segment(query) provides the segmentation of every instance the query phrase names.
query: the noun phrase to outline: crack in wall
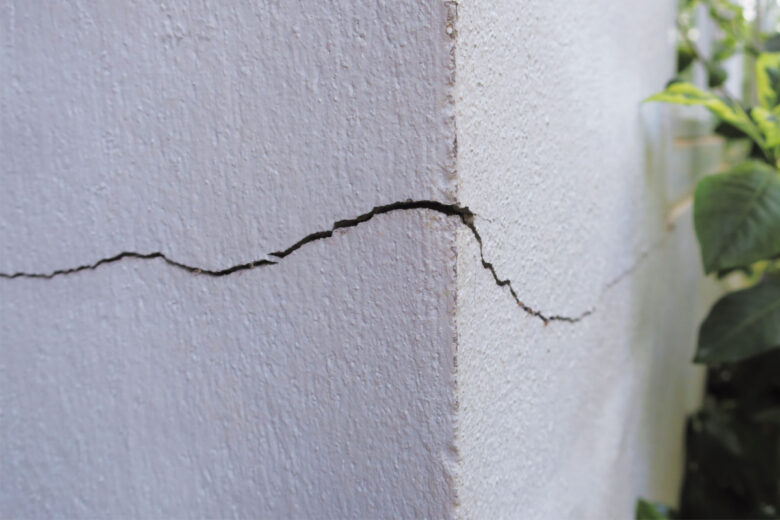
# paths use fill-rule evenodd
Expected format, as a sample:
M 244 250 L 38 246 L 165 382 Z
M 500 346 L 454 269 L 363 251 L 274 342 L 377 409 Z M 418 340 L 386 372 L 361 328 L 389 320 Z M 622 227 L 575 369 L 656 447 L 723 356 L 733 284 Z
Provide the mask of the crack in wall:
M 484 254 L 483 240 L 475 225 L 476 214 L 466 206 L 445 203 L 433 200 L 406 200 L 378 206 L 354 218 L 336 221 L 330 229 L 310 233 L 285 249 L 268 254 L 278 260 L 259 259 L 217 270 L 193 266 L 172 259 L 162 252 L 144 253 L 125 251 L 110 257 L 103 258 L 91 264 L 86 264 L 70 268 L 59 269 L 46 273 L 17 272 L 13 273 L 0 272 L 0 279 L 26 278 L 31 279 L 48 279 L 95 269 L 103 265 L 115 263 L 125 259 L 137 259 L 146 260 L 159 259 L 171 266 L 193 274 L 215 277 L 227 276 L 238 272 L 277 264 L 282 260 L 307 244 L 332 237 L 336 230 L 355 227 L 370 220 L 375 216 L 398 211 L 419 210 L 424 209 L 450 216 L 457 217 L 464 226 L 469 229 L 477 243 L 482 267 L 490 272 L 496 285 L 507 290 L 517 304 L 525 313 L 542 321 L 545 326 L 552 322 L 577 323 L 595 312 L 595 307 L 575 316 L 555 315 L 548 315 L 523 302 L 519 297 L 510 279 L 500 277 L 492 262 L 487 261 Z M 664 233 L 661 237 L 643 251 L 632 265 L 606 284 L 598 301 L 600 301 L 607 292 L 637 269 L 647 257 L 661 246 L 668 235 Z
M 482 238 L 478 231 L 474 222 L 475 215 L 468 207 L 455 204 L 448 204 L 433 200 L 406 200 L 378 206 L 354 218 L 336 221 L 330 229 L 315 232 L 307 235 L 285 249 L 268 254 L 278 260 L 261 259 L 216 270 L 192 266 L 172 259 L 162 252 L 143 253 L 130 251 L 125 251 L 110 257 L 103 258 L 91 264 L 86 264 L 70 268 L 64 268 L 45 273 L 20 272 L 10 273 L 0 272 L 0 278 L 5 279 L 27 278 L 32 279 L 49 279 L 95 269 L 101 266 L 118 262 L 130 258 L 145 260 L 159 259 L 171 266 L 195 274 L 217 277 L 227 276 L 238 272 L 277 264 L 282 260 L 307 244 L 331 237 L 338 230 L 357 226 L 370 220 L 376 216 L 392 212 L 424 209 L 459 218 L 460 222 L 470 230 L 478 245 L 482 267 L 490 272 L 497 286 L 506 288 L 519 307 L 527 314 L 540 320 L 546 325 L 550 322 L 558 322 L 576 323 L 593 313 L 592 309 L 577 316 L 547 315 L 521 301 L 510 279 L 500 278 L 493 264 L 485 259 Z
M 272 265 L 277 263 L 266 259 L 236 265 L 220 270 L 213 270 L 192 266 L 173 260 L 161 252 L 143 253 L 124 251 L 113 256 L 101 259 L 91 264 L 86 264 L 75 267 L 60 269 L 47 273 L 29 273 L 25 272 L 7 273 L 0 272 L 0 278 L 10 279 L 19 278 L 48 279 L 63 275 L 73 274 L 87 270 L 94 270 L 102 265 L 114 263 L 127 258 L 131 258 L 148 260 L 153 259 L 161 259 L 167 264 L 194 274 L 203 274 L 216 277 L 225 276 L 236 272 L 266 265 Z
M 668 232 L 664 232 L 660 237 L 640 252 L 640 253 L 634 260 L 630 266 L 606 283 L 602 292 L 602 295 L 609 291 L 636 271 L 644 262 L 647 258 L 663 245 L 668 237 Z

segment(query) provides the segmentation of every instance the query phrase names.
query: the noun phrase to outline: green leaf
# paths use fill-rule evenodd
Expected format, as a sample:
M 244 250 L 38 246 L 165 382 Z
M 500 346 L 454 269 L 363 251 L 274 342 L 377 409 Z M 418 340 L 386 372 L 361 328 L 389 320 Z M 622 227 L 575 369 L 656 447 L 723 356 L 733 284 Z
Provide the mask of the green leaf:
M 689 45 L 682 45 L 682 44 L 678 46 L 677 53 L 677 72 L 680 73 L 684 71 L 694 62 L 695 58 L 695 53 Z
M 750 265 L 754 262 L 780 254 L 780 178 L 774 168 L 758 161 L 748 161 L 725 173 L 706 177 L 698 183 L 694 197 L 694 223 L 701 250 L 703 264 L 706 273 Z
M 778 106 L 771 112 L 762 106 L 754 107 L 751 111 L 751 116 L 765 137 L 767 148 L 773 148 L 780 145 L 780 118 L 776 114 Z
M 780 280 L 769 279 L 753 287 L 728 294 L 719 300 L 714 306 L 700 328 L 698 344 L 694 362 L 710 364 L 740 361 L 780 346 Z
M 724 61 L 736 54 L 738 41 L 735 37 L 729 35 L 719 41 L 714 42 L 711 57 L 711 61 L 716 63 L 716 64 Z
M 669 520 L 674 518 L 673 512 L 669 507 L 662 504 L 650 502 L 640 498 L 637 501 L 635 511 L 635 516 L 636 520 Z
M 742 131 L 735 127 L 729 123 L 725 122 L 719 122 L 713 130 L 714 133 L 728 139 L 748 139 L 749 137 Z
M 704 106 L 719 119 L 728 123 L 739 129 L 756 142 L 760 147 L 764 148 L 765 144 L 760 132 L 756 126 L 742 108 L 718 97 L 712 93 L 704 92 L 690 83 L 682 82 L 676 82 L 668 85 L 664 91 L 651 96 L 644 101 L 653 101 L 684 105 L 693 105 Z
M 708 81 L 708 86 L 711 88 L 716 88 L 721 86 L 724 84 L 728 77 L 727 71 L 721 66 L 717 64 L 711 64 L 707 67 Z
M 780 103 L 780 53 L 761 53 L 756 60 L 756 80 L 757 92 L 760 104 L 765 108 L 770 110 Z
M 764 43 L 764 50 L 767 52 L 776 52 L 780 51 L 780 33 L 776 33 L 768 38 Z

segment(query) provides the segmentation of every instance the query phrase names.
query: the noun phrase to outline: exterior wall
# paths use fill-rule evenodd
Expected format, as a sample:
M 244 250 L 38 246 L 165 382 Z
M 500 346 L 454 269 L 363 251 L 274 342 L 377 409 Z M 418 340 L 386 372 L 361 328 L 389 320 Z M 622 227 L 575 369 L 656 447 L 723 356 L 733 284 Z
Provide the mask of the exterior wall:
M 447 517 L 453 511 L 455 220 L 439 213 L 424 210 L 391 212 L 304 246 L 277 264 L 217 277 L 187 272 L 157 259 L 130 259 L 50 279 L 0 279 L 0 516 L 7 518 L 281 518 Z M 174 261 L 213 270 L 264 258 L 305 236 L 389 202 L 410 199 L 454 199 L 451 39 L 446 30 L 451 10 L 442 2 L 235 2 L 1 2 L 0 35 L 0 272 L 40 273 L 92 263 L 123 251 L 162 252 Z
M 675 501 L 684 414 L 698 399 L 699 372 L 688 368 L 697 324 L 716 289 L 703 282 L 691 224 L 689 164 L 702 174 L 719 162 L 720 144 L 682 130 L 661 106 L 640 106 L 641 99 L 662 86 L 672 69 L 673 2 L 472 1 L 455 2 L 186 2 L 154 3 L 0 3 L 0 109 L 0 282 L 0 517 L 88 517 L 565 518 L 629 518 L 636 496 Z M 451 211 L 397 208 L 374 215 L 372 207 L 407 201 L 438 201 Z M 44 273 L 83 265 L 87 267 L 48 278 L 8 275 Z M 285 258 L 271 256 L 303 239 L 305 243 Z M 523 308 L 494 277 L 509 279 Z M 126 250 L 131 256 L 89 267 Z M 477 213 L 470 221 L 456 203 Z
M 716 289 L 702 279 L 688 197 L 695 181 L 686 170 L 691 164 L 707 169 L 720 150 L 674 140 L 668 107 L 640 104 L 642 99 L 661 88 L 673 71 L 674 49 L 667 36 L 673 28 L 675 2 L 462 1 L 459 6 L 457 96 L 459 200 L 475 212 L 486 259 L 510 282 L 522 303 L 547 316 L 559 315 L 577 320 L 544 322 L 524 312 L 479 264 L 480 253 L 470 232 L 459 232 L 458 283 L 459 516 L 463 518 L 631 518 L 637 496 L 675 503 L 680 475 L 684 412 L 696 404 L 700 390 L 700 373 L 690 367 L 697 325 Z

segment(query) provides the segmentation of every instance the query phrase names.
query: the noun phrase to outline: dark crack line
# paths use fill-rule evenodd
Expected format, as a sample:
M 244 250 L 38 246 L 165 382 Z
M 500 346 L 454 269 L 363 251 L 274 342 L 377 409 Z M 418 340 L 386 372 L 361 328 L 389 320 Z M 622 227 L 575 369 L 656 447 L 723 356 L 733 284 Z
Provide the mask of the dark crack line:
M 606 283 L 602 292 L 605 293 L 609 291 L 624 280 L 631 275 L 654 253 L 662 246 L 663 246 L 669 235 L 667 231 L 657 239 L 641 251 L 639 255 L 635 258 L 630 266 Z
M 485 259 L 483 242 L 474 222 L 475 215 L 468 207 L 431 200 L 408 200 L 374 207 L 372 210 L 355 218 L 336 221 L 329 230 L 318 231 L 307 235 L 286 249 L 274 252 L 268 255 L 282 260 L 302 247 L 310 243 L 332 237 L 336 230 L 355 227 L 370 220 L 376 216 L 392 212 L 424 209 L 459 218 L 462 224 L 470 230 L 478 245 L 482 267 L 490 272 L 497 286 L 506 288 L 519 307 L 527 314 L 539 319 L 546 325 L 551 322 L 577 323 L 593 313 L 592 309 L 573 317 L 558 315 L 546 315 L 521 301 L 510 279 L 500 278 L 493 264 Z M 87 264 L 71 268 L 60 269 L 47 273 L 30 273 L 26 272 L 6 273 L 0 272 L 0 278 L 7 279 L 25 278 L 36 279 L 51 279 L 58 276 L 73 274 L 88 270 L 94 270 L 103 265 L 118 262 L 127 258 L 148 260 L 153 259 L 161 259 L 167 264 L 190 273 L 218 277 L 226 276 L 238 272 L 277 264 L 278 262 L 265 259 L 235 265 L 219 270 L 213 270 L 192 266 L 173 260 L 161 252 L 143 253 L 125 251 L 111 257 L 101 259 L 92 264 Z
M 28 273 L 24 272 L 8 273 L 0 273 L 0 278 L 10 279 L 19 278 L 50 279 L 59 276 L 72 274 L 87 270 L 94 270 L 102 265 L 114 263 L 127 258 L 133 258 L 146 260 L 159 258 L 170 265 L 194 274 L 202 274 L 215 277 L 225 276 L 236 272 L 266 265 L 272 265 L 278 262 L 263 260 L 236 265 L 220 270 L 212 270 L 188 265 L 174 260 L 168 257 L 163 252 L 143 253 L 125 251 L 111 257 L 101 259 L 92 264 L 87 264 L 71 268 L 57 270 L 47 273 Z

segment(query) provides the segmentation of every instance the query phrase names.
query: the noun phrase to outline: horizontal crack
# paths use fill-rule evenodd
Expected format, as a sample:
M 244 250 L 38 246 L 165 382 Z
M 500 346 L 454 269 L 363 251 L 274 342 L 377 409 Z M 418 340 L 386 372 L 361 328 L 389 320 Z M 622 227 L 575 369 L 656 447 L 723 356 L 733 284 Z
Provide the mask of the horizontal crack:
M 470 230 L 478 245 L 482 267 L 490 272 L 497 286 L 507 289 L 518 306 L 528 315 L 538 318 L 546 325 L 550 322 L 557 322 L 575 323 L 592 314 L 594 310 L 589 310 L 577 316 L 546 315 L 521 301 L 511 281 L 499 277 L 493 264 L 485 259 L 482 238 L 477 229 L 474 222 L 475 215 L 468 207 L 431 200 L 408 200 L 374 207 L 371 211 L 350 219 L 336 221 L 330 229 L 311 233 L 285 249 L 268 254 L 281 260 L 309 243 L 331 237 L 336 230 L 355 227 L 379 215 L 397 211 L 426 209 L 450 216 L 458 217 L 462 224 Z M 117 262 L 127 258 L 144 259 L 160 259 L 169 265 L 191 273 L 217 277 L 225 276 L 241 271 L 277 264 L 279 262 L 265 259 L 235 265 L 219 270 L 213 270 L 192 266 L 173 260 L 161 252 L 143 253 L 126 251 L 97 261 L 93 263 L 65 269 L 60 269 L 47 273 L 30 273 L 26 272 L 6 273 L 0 272 L 0 278 L 7 279 L 23 278 L 40 279 L 49 279 L 88 270 L 94 270 L 103 265 Z
M 236 272 L 266 265 L 272 265 L 278 263 L 267 260 L 260 260 L 243 264 L 235 265 L 225 269 L 219 270 L 211 270 L 188 265 L 171 259 L 161 252 L 145 253 L 131 252 L 125 251 L 111 257 L 101 259 L 92 264 L 87 264 L 71 268 L 64 269 L 60 269 L 47 273 L 35 273 L 17 272 L 12 274 L 0 272 L 0 278 L 12 279 L 17 278 L 25 278 L 50 279 L 58 276 L 72 274 L 82 271 L 89 270 L 94 270 L 102 265 L 117 262 L 126 258 L 147 259 L 162 259 L 165 263 L 183 270 L 196 274 L 203 274 L 216 277 L 225 276 Z

